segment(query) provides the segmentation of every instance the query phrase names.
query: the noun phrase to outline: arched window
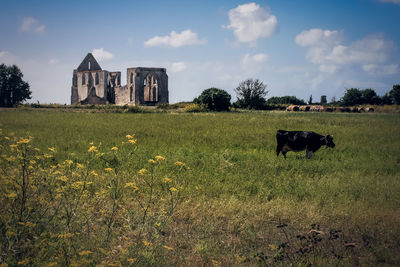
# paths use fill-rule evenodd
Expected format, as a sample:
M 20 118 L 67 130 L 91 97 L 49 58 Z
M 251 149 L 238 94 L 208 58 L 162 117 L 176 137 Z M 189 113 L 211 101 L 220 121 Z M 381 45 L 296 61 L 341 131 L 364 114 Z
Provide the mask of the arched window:
M 154 74 L 150 73 L 146 76 L 146 77 L 144 81 L 144 101 L 149 102 L 158 102 L 158 82 L 157 78 Z
M 88 64 L 88 68 L 90 71 L 91 67 L 91 62 L 89 60 Z
M 133 73 L 131 71 L 130 76 L 130 83 L 133 83 Z
M 96 71 L 95 78 L 95 83 L 96 85 L 99 84 L 99 76 L 97 72 Z
M 85 73 L 82 73 L 82 84 L 83 86 L 86 82 L 85 75 Z

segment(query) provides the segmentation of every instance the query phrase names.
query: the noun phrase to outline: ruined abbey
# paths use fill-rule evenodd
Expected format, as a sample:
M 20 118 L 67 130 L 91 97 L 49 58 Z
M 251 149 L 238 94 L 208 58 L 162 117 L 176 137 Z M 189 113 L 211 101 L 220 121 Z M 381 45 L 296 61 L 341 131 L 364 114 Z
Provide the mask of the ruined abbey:
M 128 105 L 154 105 L 158 103 L 169 103 L 168 78 L 165 68 L 151 68 L 139 67 L 127 69 L 127 85 L 121 86 L 121 72 L 110 72 L 102 69 L 92 54 L 88 53 L 77 69 L 73 71 L 72 85 L 71 90 L 71 104 L 105 104 Z

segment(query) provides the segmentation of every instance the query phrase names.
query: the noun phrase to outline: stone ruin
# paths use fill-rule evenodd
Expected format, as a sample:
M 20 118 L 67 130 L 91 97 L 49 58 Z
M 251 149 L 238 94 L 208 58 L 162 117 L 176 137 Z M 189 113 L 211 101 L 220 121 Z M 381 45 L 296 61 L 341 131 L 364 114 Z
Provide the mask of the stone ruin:
M 127 69 L 127 85 L 121 86 L 121 72 L 110 72 L 102 69 L 92 54 L 88 53 L 79 66 L 73 72 L 71 92 L 71 104 L 105 104 L 128 105 L 144 105 L 153 106 L 159 103 L 169 103 L 168 78 L 165 68 L 153 68 L 139 67 Z

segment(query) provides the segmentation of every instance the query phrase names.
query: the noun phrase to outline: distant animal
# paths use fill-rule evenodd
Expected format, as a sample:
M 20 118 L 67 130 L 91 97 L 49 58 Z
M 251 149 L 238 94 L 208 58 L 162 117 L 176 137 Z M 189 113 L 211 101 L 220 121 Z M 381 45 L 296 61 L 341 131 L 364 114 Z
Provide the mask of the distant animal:
M 286 153 L 289 151 L 293 151 L 298 152 L 306 149 L 306 157 L 311 158 L 313 153 L 314 153 L 322 146 L 326 145 L 327 147 L 334 148 L 333 136 L 329 135 L 324 136 L 311 131 L 292 131 L 278 130 L 276 136 L 277 141 L 277 145 L 276 152 L 278 157 L 281 151 L 286 160 Z

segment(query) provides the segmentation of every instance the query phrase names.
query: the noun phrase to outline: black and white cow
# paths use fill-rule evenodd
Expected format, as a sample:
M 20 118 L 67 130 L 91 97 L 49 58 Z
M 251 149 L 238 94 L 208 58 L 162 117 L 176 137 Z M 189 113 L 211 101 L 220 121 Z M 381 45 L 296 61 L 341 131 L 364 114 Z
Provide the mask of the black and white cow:
M 335 145 L 333 142 L 333 136 L 329 135 L 324 136 L 311 131 L 292 131 L 278 130 L 276 136 L 277 141 L 277 145 L 276 152 L 278 157 L 281 151 L 283 155 L 286 160 L 286 153 L 289 151 L 293 151 L 297 152 L 299 151 L 306 150 L 306 157 L 311 158 L 313 153 L 317 151 L 320 147 L 325 145 L 334 149 Z

